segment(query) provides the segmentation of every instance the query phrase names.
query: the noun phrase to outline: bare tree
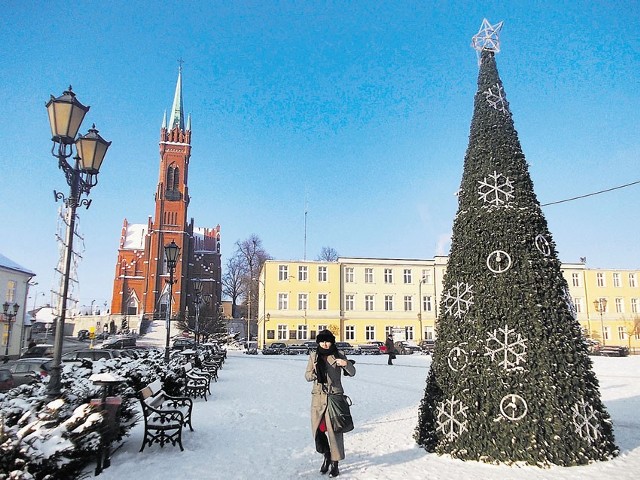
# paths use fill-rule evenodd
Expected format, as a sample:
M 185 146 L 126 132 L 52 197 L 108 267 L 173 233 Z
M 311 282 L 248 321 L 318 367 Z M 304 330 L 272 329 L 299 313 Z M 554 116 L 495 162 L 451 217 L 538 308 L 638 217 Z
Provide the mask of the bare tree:
M 231 299 L 232 303 L 232 318 L 235 318 L 241 315 L 237 315 L 237 306 L 239 298 L 243 295 L 244 290 L 243 285 L 243 281 L 246 275 L 243 257 L 236 251 L 234 255 L 227 260 L 226 265 L 226 270 L 222 278 L 222 290 L 224 295 Z
M 236 242 L 236 254 L 240 259 L 242 271 L 242 290 L 247 307 L 247 314 L 249 318 L 257 318 L 258 296 L 258 283 L 256 280 L 264 262 L 272 258 L 264 249 L 262 245 L 262 241 L 256 234 L 252 234 L 249 238 Z
M 315 260 L 322 261 L 334 262 L 338 260 L 339 256 L 338 252 L 332 247 L 322 247 L 321 251 L 319 255 Z

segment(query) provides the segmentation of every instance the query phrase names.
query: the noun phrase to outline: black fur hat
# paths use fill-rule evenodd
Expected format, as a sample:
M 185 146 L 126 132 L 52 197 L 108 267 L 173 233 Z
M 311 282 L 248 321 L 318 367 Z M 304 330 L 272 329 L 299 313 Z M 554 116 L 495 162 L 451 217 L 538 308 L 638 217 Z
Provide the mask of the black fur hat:
M 321 343 L 319 342 L 327 341 L 332 343 L 335 344 L 335 337 L 331 331 L 325 329 L 317 334 L 316 339 L 316 343 Z

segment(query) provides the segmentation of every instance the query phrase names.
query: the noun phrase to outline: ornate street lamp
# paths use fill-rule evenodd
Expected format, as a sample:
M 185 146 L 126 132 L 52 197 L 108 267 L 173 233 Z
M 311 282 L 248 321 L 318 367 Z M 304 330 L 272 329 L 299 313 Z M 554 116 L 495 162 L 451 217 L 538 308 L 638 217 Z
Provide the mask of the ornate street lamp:
M 605 336 L 605 332 L 603 318 L 603 314 L 606 310 L 607 302 L 606 298 L 599 298 L 593 302 L 596 311 L 599 312 L 601 321 L 602 346 L 606 346 Z
M 93 125 L 87 134 L 76 137 L 81 124 L 90 107 L 82 105 L 76 98 L 70 86 L 60 97 L 52 97 L 46 104 L 52 136 L 52 155 L 58 159 L 58 166 L 63 171 L 70 189 L 68 197 L 54 190 L 55 201 L 63 200 L 67 209 L 63 283 L 60 301 L 60 306 L 55 335 L 53 364 L 51 368 L 48 395 L 57 398 L 61 393 L 61 360 L 64 337 L 64 327 L 66 315 L 71 263 L 73 252 L 73 245 L 77 206 L 89 208 L 91 200 L 81 198 L 83 194 L 88 196 L 92 187 L 96 185 L 100 167 L 111 143 L 103 139 Z M 72 165 L 67 161 L 73 156 Z M 77 153 L 73 154 L 74 146 Z
M 196 346 L 198 346 L 199 340 L 199 316 L 200 306 L 203 302 L 203 298 L 202 291 L 203 283 L 201 279 L 193 279 L 193 283 L 195 295 L 194 304 L 195 302 L 195 336 Z
M 3 305 L 3 311 L 5 320 L 8 324 L 7 342 L 6 344 L 4 358 L 4 363 L 7 363 L 9 359 L 9 347 L 11 336 L 12 324 L 15 320 L 20 306 L 16 303 L 13 304 L 12 310 L 10 310 L 10 305 L 7 301 Z
M 172 239 L 171 243 L 164 246 L 165 257 L 170 276 L 169 280 L 166 281 L 169 285 L 169 293 L 168 306 L 166 320 L 166 334 L 165 357 L 165 362 L 169 363 L 170 343 L 170 331 L 171 311 L 172 291 L 172 287 L 175 282 L 173 277 L 174 271 L 176 268 L 177 262 L 180 252 L 180 247 Z

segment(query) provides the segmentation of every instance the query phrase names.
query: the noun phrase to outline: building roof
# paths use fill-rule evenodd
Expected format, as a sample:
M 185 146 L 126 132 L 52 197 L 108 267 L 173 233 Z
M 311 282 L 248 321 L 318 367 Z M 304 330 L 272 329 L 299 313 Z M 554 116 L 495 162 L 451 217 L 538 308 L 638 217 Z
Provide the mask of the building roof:
M 25 268 L 1 254 L 0 255 L 0 268 L 11 270 L 26 274 L 31 276 L 35 276 L 35 273 Z

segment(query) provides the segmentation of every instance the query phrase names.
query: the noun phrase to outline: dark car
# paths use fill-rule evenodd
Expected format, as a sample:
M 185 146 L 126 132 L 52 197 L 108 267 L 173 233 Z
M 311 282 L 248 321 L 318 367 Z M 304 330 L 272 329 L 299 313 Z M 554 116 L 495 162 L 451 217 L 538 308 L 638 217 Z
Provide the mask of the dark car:
M 625 357 L 629 355 L 629 349 L 624 346 L 601 346 L 599 350 L 599 355 L 603 356 L 612 357 Z
M 6 392 L 14 387 L 15 383 L 13 377 L 11 373 L 8 369 L 0 369 L 0 392 Z
M 307 347 L 308 351 L 308 352 L 315 351 L 316 351 L 318 346 L 317 342 L 313 341 L 308 341 L 303 344 Z
M 107 331 L 104 331 L 100 333 L 96 335 L 95 334 L 95 339 L 98 340 L 104 340 L 108 339 L 110 335 Z
M 262 353 L 264 355 L 280 355 L 285 353 L 287 348 L 286 343 L 277 342 L 276 343 L 272 343 L 272 344 L 263 348 Z
M 176 338 L 173 342 L 173 344 L 172 349 L 177 350 L 179 350 L 194 349 L 196 345 L 194 340 L 187 338 Z
M 80 341 L 89 339 L 89 330 L 83 329 L 81 330 L 79 330 L 77 334 L 77 340 L 79 340 Z
M 287 345 L 285 353 L 288 355 L 308 354 L 309 350 L 306 345 L 297 344 Z
M 373 342 L 373 341 L 365 344 L 361 344 L 360 343 L 359 348 L 362 354 L 367 355 L 379 355 L 382 353 L 380 349 L 380 346 L 376 343 L 383 343 L 381 342 Z
M 62 362 L 76 362 L 81 363 L 86 360 L 93 361 L 104 359 L 120 358 L 121 354 L 119 350 L 105 349 L 83 349 L 64 354 L 62 357 Z
M 53 358 L 54 350 L 54 346 L 49 344 L 41 344 L 28 348 L 27 350 L 22 356 L 21 358 L 39 358 L 44 357 Z
M 113 338 L 105 341 L 102 345 L 102 349 L 121 349 L 128 348 L 136 346 L 136 337 L 120 337 L 118 338 Z M 174 342 L 174 349 L 175 347 L 175 340 Z M 195 345 L 195 342 L 192 343 Z
M 423 352 L 423 353 L 432 354 L 435 349 L 435 340 L 431 339 L 429 339 L 421 341 L 419 345 Z
M 394 343 L 394 345 L 396 351 L 395 353 L 399 355 L 409 355 L 414 353 L 417 351 L 421 351 L 421 348 L 415 345 L 412 345 L 405 341 L 398 341 Z
M 335 344 L 337 349 L 343 352 L 347 355 L 358 355 L 362 353 L 358 347 L 353 347 L 350 343 L 346 342 L 336 342 Z
M 50 358 L 43 357 L 41 358 L 23 358 L 16 361 L 10 368 L 15 384 L 16 385 L 20 385 L 34 382 L 49 375 L 49 372 L 52 361 Z

